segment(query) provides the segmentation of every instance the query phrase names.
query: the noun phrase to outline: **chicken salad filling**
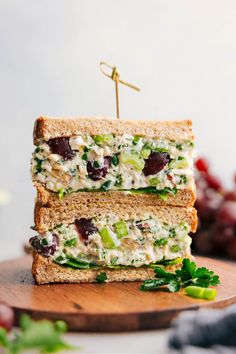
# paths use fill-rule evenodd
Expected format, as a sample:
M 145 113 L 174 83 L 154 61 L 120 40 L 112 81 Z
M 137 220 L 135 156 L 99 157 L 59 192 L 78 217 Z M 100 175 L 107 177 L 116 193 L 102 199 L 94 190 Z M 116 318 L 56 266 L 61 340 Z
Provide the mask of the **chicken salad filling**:
M 86 268 L 131 266 L 133 267 L 150 266 L 159 262 L 172 261 L 183 257 L 190 254 L 190 250 L 191 238 L 187 235 L 190 231 L 190 227 L 186 222 L 181 222 L 175 225 L 162 222 L 154 216 L 148 215 L 141 219 L 119 219 L 116 214 L 111 214 L 104 217 L 98 217 L 90 219 L 76 219 L 74 223 L 67 225 L 63 224 L 57 225 L 54 229 L 49 231 L 42 235 L 38 235 L 30 239 L 30 243 L 34 250 L 62 265 L 69 266 L 82 269 Z
M 152 192 L 164 191 L 176 194 L 177 190 L 186 188 L 191 181 L 193 174 L 193 163 L 194 145 L 192 141 L 174 142 L 175 141 L 158 140 L 126 134 L 122 136 L 117 136 L 109 134 L 95 136 L 85 135 L 79 135 L 68 138 L 64 137 L 51 139 L 46 142 L 42 140 L 35 149 L 32 159 L 32 172 L 33 180 L 44 184 L 48 190 L 58 193 L 59 197 L 78 191 L 104 191 L 112 189 L 117 190 Z

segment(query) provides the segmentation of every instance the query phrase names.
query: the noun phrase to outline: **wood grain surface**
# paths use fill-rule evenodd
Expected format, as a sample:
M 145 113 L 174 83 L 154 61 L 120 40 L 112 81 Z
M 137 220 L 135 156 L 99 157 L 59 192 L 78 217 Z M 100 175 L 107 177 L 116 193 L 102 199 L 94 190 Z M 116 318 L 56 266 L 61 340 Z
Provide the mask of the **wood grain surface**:
M 170 323 L 182 310 L 195 310 L 201 307 L 209 307 L 222 308 L 236 302 L 236 266 L 222 261 L 201 257 L 196 257 L 197 266 L 206 266 L 220 275 L 221 284 L 218 288 L 218 295 L 215 301 L 196 299 L 186 296 L 183 292 L 169 293 L 163 290 L 152 292 L 140 292 L 139 287 L 140 283 L 136 282 L 92 284 L 67 284 L 35 285 L 31 273 L 32 256 L 26 256 L 21 258 L 0 263 L 0 300 L 5 301 L 15 309 L 16 324 L 21 313 L 29 313 L 35 319 L 47 318 L 52 320 L 61 319 L 66 321 L 70 330 L 109 332 L 167 328 Z

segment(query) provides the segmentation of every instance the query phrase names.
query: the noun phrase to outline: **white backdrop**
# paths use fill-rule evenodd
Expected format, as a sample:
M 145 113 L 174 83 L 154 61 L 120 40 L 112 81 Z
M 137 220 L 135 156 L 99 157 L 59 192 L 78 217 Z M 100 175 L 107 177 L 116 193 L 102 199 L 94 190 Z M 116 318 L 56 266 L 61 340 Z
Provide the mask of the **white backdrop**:
M 121 87 L 121 117 L 142 119 L 143 118 L 172 119 L 192 118 L 197 141 L 197 147 L 200 154 L 208 156 L 216 173 L 229 185 L 236 167 L 235 147 L 236 119 L 236 1 L 222 0 L 184 0 L 121 0 L 117 1 L 105 0 L 94 1 L 90 0 L 0 0 L 0 157 L 1 161 L 0 176 L 0 188 L 7 188 L 12 194 L 11 203 L 0 210 L 0 259 L 20 254 L 22 242 L 32 234 L 28 227 L 33 224 L 32 217 L 34 192 L 30 182 L 29 163 L 32 146 L 32 130 L 35 117 L 43 114 L 56 116 L 81 115 L 98 115 L 113 116 L 115 112 L 115 100 L 113 83 L 100 74 L 98 64 L 102 59 L 118 66 L 123 78 L 141 87 L 142 91 L 138 93 L 125 87 Z

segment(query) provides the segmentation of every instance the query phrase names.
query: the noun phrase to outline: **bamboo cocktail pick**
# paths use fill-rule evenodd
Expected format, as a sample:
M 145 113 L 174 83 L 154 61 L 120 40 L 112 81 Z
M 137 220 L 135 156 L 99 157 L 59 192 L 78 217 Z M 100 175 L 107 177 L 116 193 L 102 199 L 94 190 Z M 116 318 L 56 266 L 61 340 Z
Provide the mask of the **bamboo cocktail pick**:
M 120 83 L 133 89 L 137 91 L 139 91 L 141 90 L 137 87 L 120 79 L 120 75 L 118 71 L 116 66 L 112 66 L 109 64 L 105 62 L 100 62 L 100 69 L 103 74 L 108 77 L 112 79 L 115 83 L 116 101 L 116 109 L 117 119 L 119 119 L 120 118 L 119 101 L 118 84 Z M 103 69 L 105 69 L 106 68 L 111 69 L 111 72 L 109 73 Z

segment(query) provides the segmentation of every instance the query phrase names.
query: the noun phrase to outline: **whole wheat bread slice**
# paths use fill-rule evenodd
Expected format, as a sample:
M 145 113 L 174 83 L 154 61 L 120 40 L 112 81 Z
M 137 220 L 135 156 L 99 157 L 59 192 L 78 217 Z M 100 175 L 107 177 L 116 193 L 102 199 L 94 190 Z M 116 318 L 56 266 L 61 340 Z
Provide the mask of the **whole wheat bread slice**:
M 67 224 L 73 223 L 76 219 L 85 218 L 89 219 L 94 217 L 103 218 L 107 215 L 114 214 L 118 216 L 122 220 L 127 220 L 131 219 L 140 220 L 144 219 L 148 216 L 151 215 L 162 222 L 170 223 L 174 225 L 184 221 L 189 224 L 192 232 L 196 232 L 197 220 L 197 213 L 195 209 L 191 207 L 187 208 L 168 206 L 159 206 L 159 207 L 147 205 L 140 205 L 135 203 L 131 203 L 124 205 L 117 203 L 110 204 L 108 203 L 100 203 L 100 201 L 93 201 L 92 203 L 84 202 L 80 202 L 76 203 L 72 202 L 68 203 L 63 203 L 55 207 L 42 206 L 38 201 L 35 205 L 34 218 L 35 224 L 35 228 L 39 233 L 43 233 L 54 228 L 57 225 L 62 223 Z
M 135 204 L 141 207 L 147 205 L 159 206 L 163 206 L 167 205 L 189 207 L 193 206 L 196 198 L 196 189 L 195 184 L 193 179 L 190 184 L 187 188 L 182 190 L 178 190 L 176 195 L 169 194 L 167 199 L 165 202 L 158 194 L 138 193 L 133 193 L 122 191 L 118 191 L 112 190 L 104 192 L 75 192 L 71 194 L 65 196 L 60 200 L 57 193 L 47 190 L 44 185 L 38 182 L 34 182 L 37 192 L 37 200 L 40 204 L 45 205 L 51 207 L 57 207 L 61 205 L 77 204 L 108 203 L 111 205 L 116 204 Z
M 75 269 L 67 267 L 61 266 L 55 263 L 49 258 L 47 258 L 37 253 L 34 253 L 33 256 L 32 273 L 36 283 L 38 284 L 59 283 L 87 283 L 96 282 L 96 278 L 99 273 L 104 272 L 106 273 L 108 282 L 136 281 L 145 281 L 143 280 L 154 278 L 154 273 L 153 269 L 144 267 L 124 269 L 111 269 L 107 268 L 95 269 Z M 165 269 L 172 272 L 181 267 L 181 263 L 175 265 L 166 266 Z M 191 258 L 190 254 L 185 257 Z
M 192 124 L 191 120 L 173 121 L 141 120 L 133 120 L 105 118 L 101 117 L 95 118 L 90 117 L 70 118 L 39 117 L 35 122 L 34 131 L 34 143 L 37 144 L 41 140 L 47 141 L 50 139 L 58 137 L 69 137 L 80 133 L 84 133 L 92 135 L 109 134 L 123 135 L 125 133 L 136 135 L 145 136 L 151 138 L 164 139 L 176 141 L 194 140 L 194 136 L 192 130 Z

